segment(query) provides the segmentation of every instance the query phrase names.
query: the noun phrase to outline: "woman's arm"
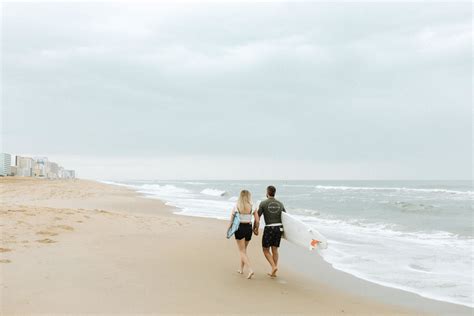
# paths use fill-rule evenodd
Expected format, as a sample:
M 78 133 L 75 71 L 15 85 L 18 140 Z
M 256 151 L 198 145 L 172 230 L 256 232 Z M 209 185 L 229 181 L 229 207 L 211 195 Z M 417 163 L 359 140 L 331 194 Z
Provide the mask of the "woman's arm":
M 231 215 L 228 228 L 230 228 L 232 225 L 234 220 L 235 214 L 235 208 L 233 208 L 231 212 Z
M 254 219 L 254 224 L 253 231 L 255 235 L 258 235 L 259 231 L 259 227 L 260 217 L 258 214 L 258 210 L 255 210 L 253 213 L 254 217 L 255 221 Z

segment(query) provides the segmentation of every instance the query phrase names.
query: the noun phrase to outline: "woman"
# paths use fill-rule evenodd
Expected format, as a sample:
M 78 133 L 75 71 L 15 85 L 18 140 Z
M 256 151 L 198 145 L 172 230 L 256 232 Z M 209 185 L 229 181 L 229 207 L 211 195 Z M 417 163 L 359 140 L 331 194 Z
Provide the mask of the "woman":
M 253 270 L 250 264 L 247 254 L 247 248 L 252 236 L 252 216 L 255 216 L 252 207 L 251 193 L 247 190 L 242 190 L 238 199 L 237 204 L 232 210 L 232 214 L 230 220 L 229 228 L 232 226 L 233 220 L 236 213 L 238 212 L 240 216 L 240 224 L 238 229 L 235 233 L 235 237 L 237 245 L 239 250 L 240 256 L 240 269 L 236 272 L 243 274 L 244 268 L 246 264 L 249 271 L 246 279 L 251 279 L 254 274 Z

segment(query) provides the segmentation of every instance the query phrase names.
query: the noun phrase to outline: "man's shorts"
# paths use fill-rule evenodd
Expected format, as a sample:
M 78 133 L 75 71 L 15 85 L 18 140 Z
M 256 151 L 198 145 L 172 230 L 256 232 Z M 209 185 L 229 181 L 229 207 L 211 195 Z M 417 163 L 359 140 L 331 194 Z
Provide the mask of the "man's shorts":
M 279 247 L 281 239 L 282 233 L 281 228 L 282 230 L 282 226 L 265 226 L 264 231 L 262 239 L 262 247 L 264 248 L 275 247 Z

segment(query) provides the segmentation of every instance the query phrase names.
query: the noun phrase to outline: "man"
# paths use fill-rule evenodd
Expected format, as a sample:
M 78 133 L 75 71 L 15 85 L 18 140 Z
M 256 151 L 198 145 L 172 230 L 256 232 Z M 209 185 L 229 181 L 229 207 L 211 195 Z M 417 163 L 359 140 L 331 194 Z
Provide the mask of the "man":
M 281 217 L 282 212 L 286 212 L 283 204 L 275 199 L 276 188 L 273 186 L 268 186 L 266 196 L 268 199 L 260 203 L 256 218 L 254 229 L 254 233 L 258 234 L 260 218 L 263 214 L 265 222 L 265 226 L 262 241 L 263 252 L 267 260 L 271 266 L 271 272 L 267 274 L 272 277 L 276 277 L 276 273 L 278 269 L 278 260 L 279 256 L 278 251 L 283 230 L 283 227 Z

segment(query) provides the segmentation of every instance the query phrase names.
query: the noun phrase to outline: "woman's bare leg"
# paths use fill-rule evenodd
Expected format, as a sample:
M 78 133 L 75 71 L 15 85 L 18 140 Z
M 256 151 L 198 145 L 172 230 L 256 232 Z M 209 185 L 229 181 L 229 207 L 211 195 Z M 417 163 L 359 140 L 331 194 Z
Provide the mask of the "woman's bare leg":
M 246 242 L 243 238 L 242 240 L 237 240 L 237 245 L 238 243 L 240 253 L 242 260 L 249 270 L 249 273 L 247 277 L 248 278 L 250 279 L 253 275 L 253 270 L 250 264 L 246 251 Z
M 244 264 L 244 262 L 240 251 L 239 240 L 236 240 L 236 243 L 239 251 L 240 257 L 240 269 L 236 271 L 240 274 L 243 274 Z
M 249 279 L 251 279 L 254 274 L 254 273 L 251 267 L 249 266 L 250 271 L 247 277 Z M 245 241 L 245 252 L 247 255 L 247 249 L 250 242 L 251 241 Z

